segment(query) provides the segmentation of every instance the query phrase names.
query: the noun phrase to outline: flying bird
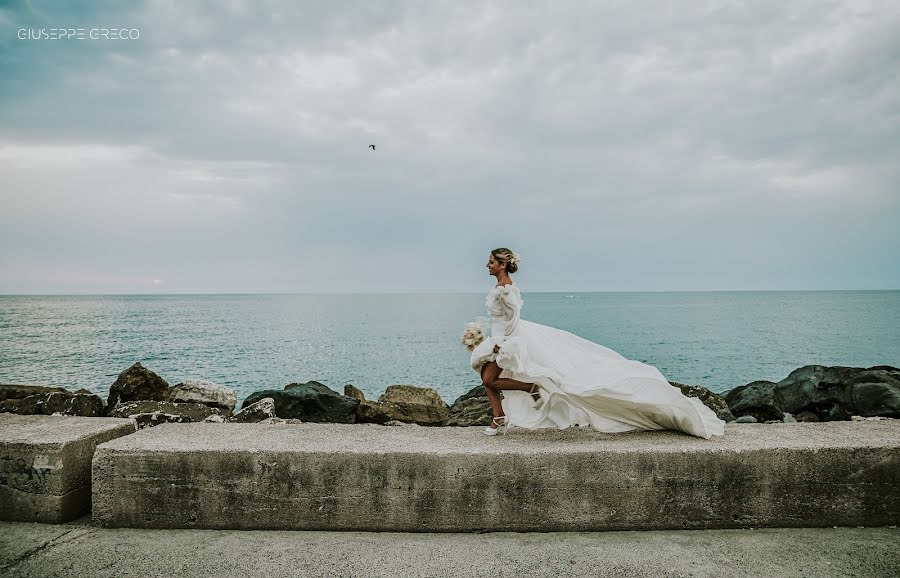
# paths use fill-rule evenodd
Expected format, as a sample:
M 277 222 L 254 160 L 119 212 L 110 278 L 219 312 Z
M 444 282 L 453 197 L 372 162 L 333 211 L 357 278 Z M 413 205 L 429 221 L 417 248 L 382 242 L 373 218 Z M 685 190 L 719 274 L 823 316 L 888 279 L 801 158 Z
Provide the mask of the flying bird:
M 375 148 L 376 148 L 374 144 L 370 144 L 369 147 L 370 148 L 373 150 L 375 150 Z

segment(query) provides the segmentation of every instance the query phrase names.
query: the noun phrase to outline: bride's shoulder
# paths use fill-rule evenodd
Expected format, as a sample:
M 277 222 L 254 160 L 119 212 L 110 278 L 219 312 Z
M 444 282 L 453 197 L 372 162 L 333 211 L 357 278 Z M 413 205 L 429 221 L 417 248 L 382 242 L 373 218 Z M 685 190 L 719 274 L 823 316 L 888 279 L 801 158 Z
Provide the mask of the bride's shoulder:
M 499 294 L 503 294 L 518 293 L 519 291 L 518 286 L 512 283 L 502 285 L 496 285 L 490 290 Z

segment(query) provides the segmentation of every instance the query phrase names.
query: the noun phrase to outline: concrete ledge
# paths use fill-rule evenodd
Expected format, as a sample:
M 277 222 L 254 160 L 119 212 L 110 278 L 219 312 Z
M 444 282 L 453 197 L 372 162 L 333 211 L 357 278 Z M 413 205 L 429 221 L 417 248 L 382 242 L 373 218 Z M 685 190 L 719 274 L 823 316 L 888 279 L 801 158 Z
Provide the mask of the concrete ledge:
M 107 527 L 405 531 L 583 531 L 629 529 L 695 529 L 761 527 L 887 526 L 900 520 L 900 420 L 783 424 L 728 424 L 725 437 L 706 441 L 671 431 L 604 434 L 587 429 L 551 430 L 511 430 L 509 434 L 487 438 L 479 428 L 386 427 L 374 425 L 313 424 L 282 425 L 189 423 L 160 425 L 98 446 L 93 463 L 93 521 Z
M 134 420 L 110 418 L 27 415 L 0 413 L 0 519 L 14 521 L 47 522 L 55 523 L 68 521 L 83 515 L 91 509 L 91 461 L 95 447 L 99 444 L 136 431 Z

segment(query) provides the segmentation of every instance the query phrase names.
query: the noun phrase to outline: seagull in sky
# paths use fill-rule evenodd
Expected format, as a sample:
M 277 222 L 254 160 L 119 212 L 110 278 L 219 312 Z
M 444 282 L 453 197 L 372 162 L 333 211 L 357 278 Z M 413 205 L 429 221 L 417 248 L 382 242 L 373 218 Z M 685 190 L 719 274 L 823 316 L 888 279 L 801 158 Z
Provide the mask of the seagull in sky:
M 376 148 L 374 144 L 370 144 L 369 147 L 370 148 L 373 150 L 375 150 L 375 148 Z

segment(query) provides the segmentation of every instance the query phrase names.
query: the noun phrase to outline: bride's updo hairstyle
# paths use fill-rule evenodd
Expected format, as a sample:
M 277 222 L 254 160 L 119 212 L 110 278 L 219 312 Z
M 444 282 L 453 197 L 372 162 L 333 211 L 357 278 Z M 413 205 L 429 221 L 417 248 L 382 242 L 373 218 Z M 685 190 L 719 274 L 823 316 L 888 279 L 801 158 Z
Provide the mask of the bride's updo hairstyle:
M 496 248 L 491 253 L 497 260 L 506 264 L 506 270 L 508 274 L 514 274 L 518 269 L 519 256 L 507 248 Z

